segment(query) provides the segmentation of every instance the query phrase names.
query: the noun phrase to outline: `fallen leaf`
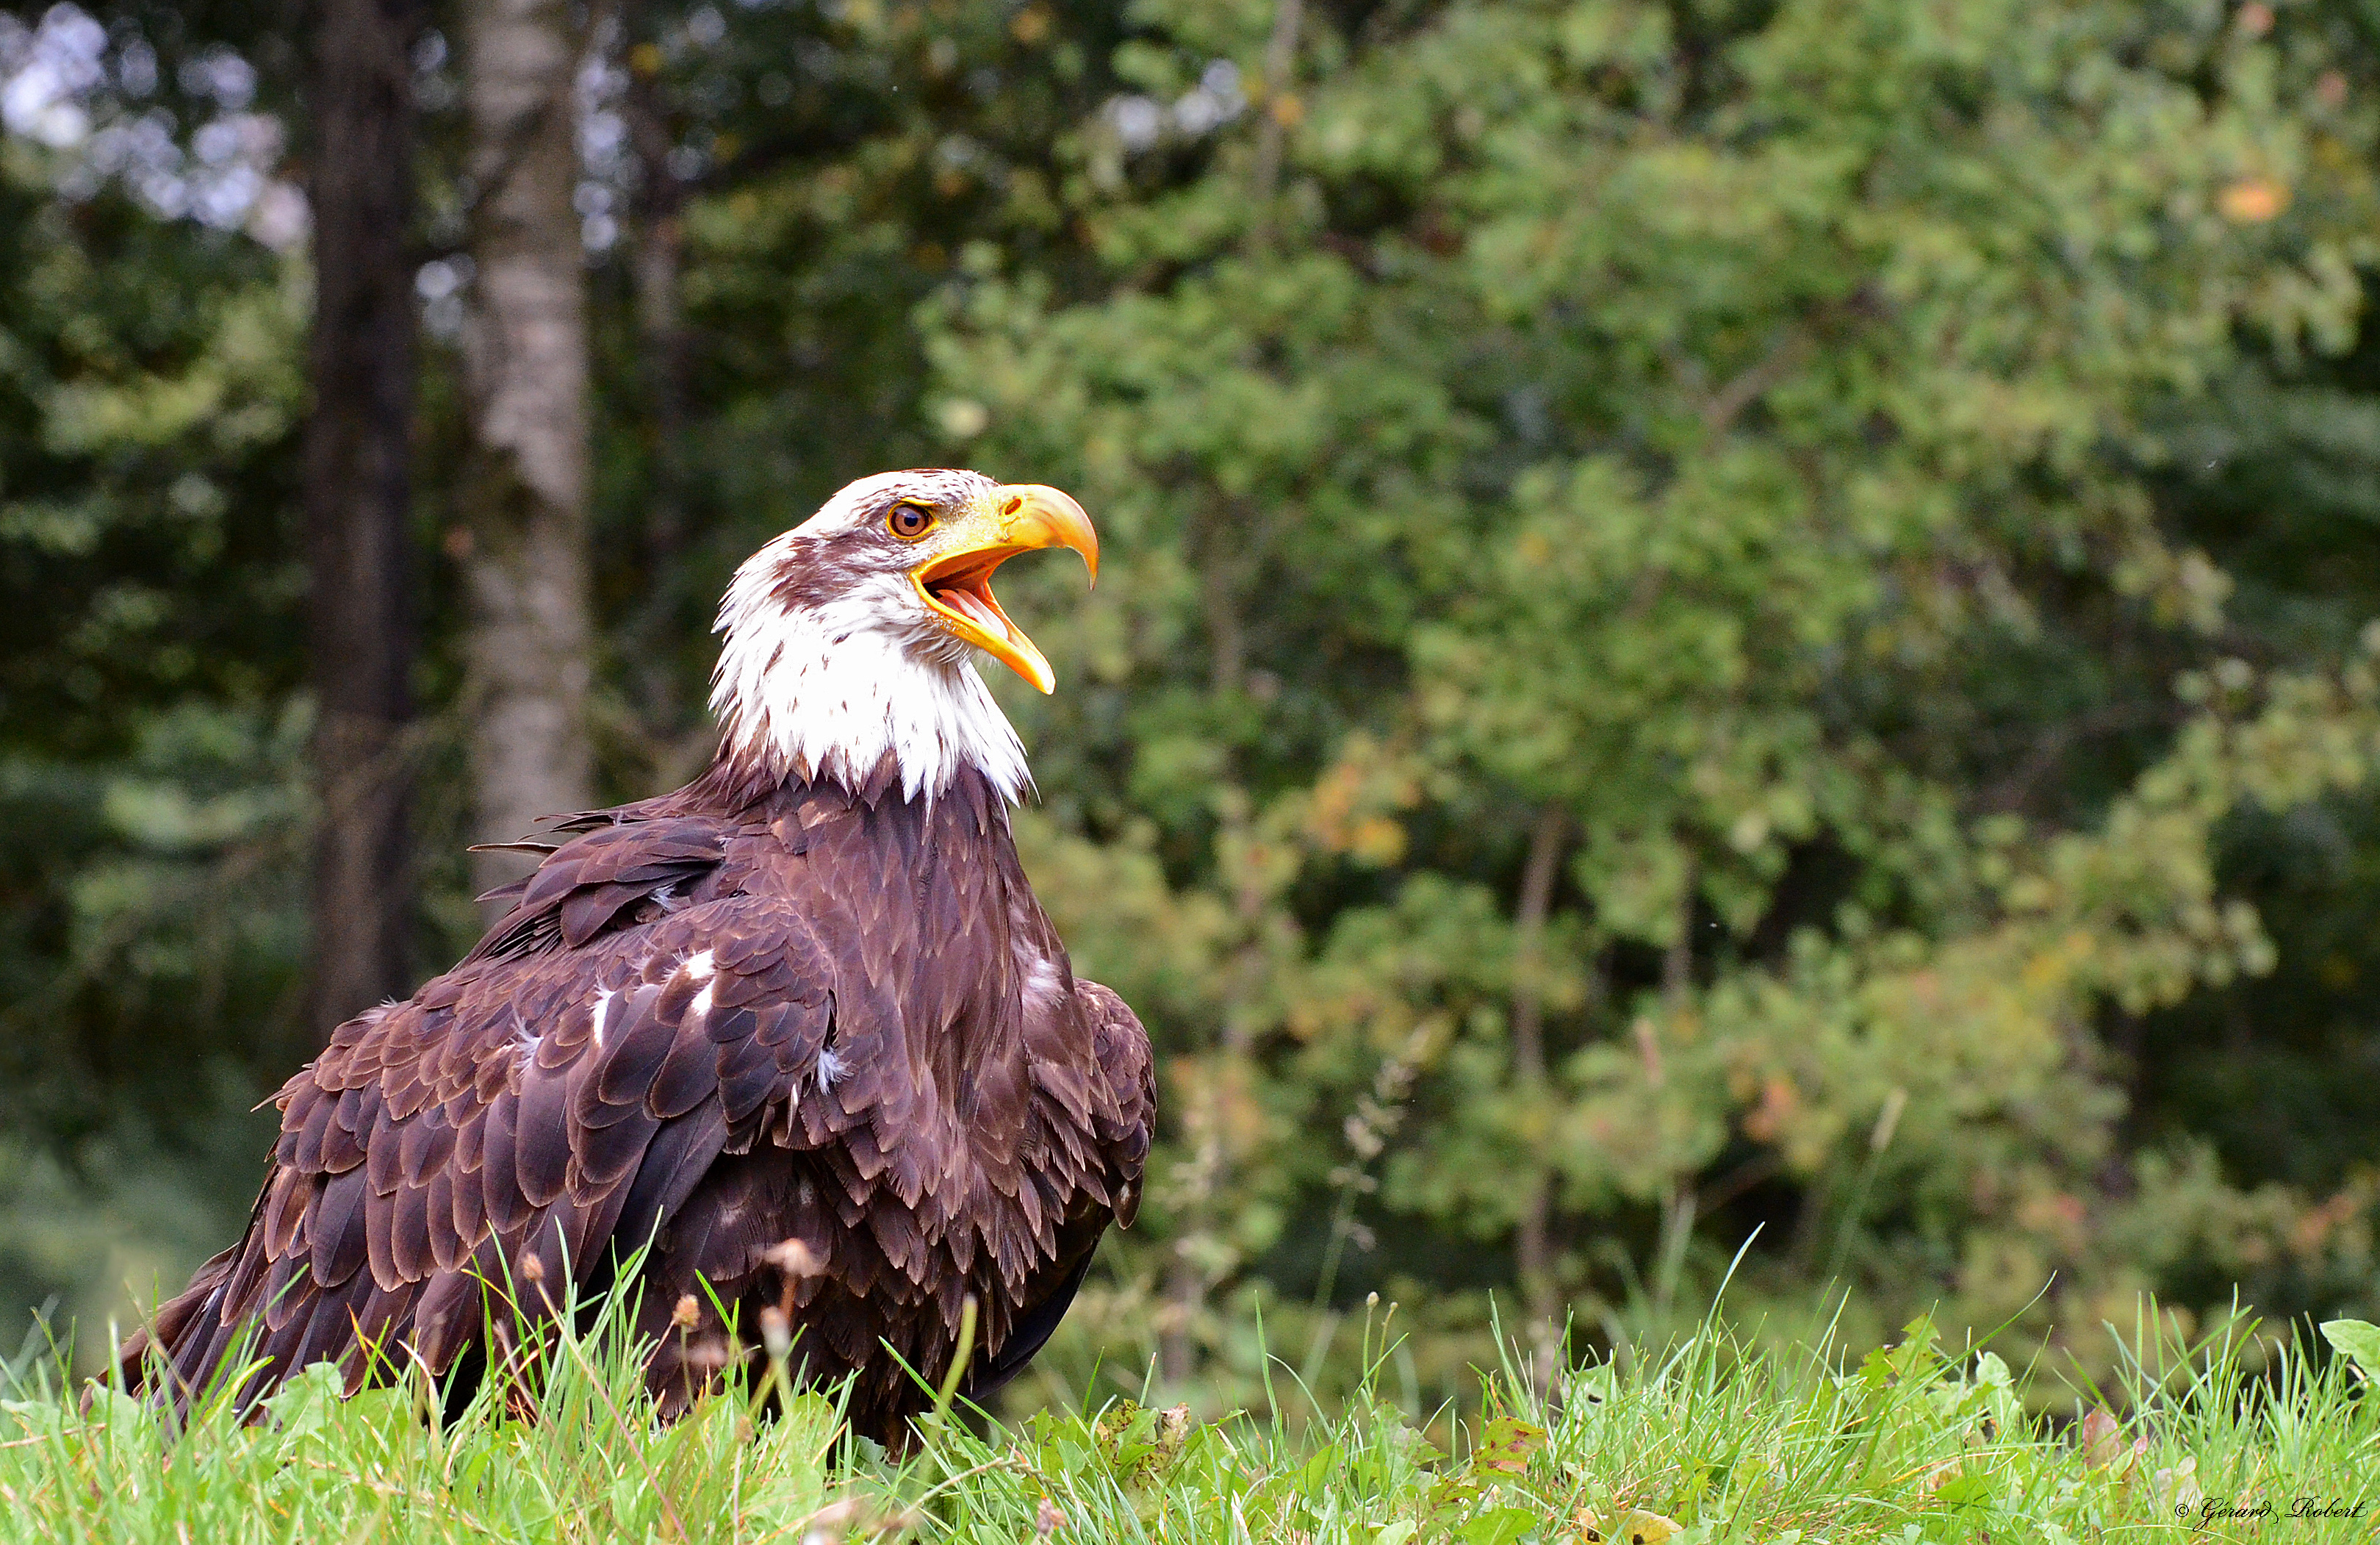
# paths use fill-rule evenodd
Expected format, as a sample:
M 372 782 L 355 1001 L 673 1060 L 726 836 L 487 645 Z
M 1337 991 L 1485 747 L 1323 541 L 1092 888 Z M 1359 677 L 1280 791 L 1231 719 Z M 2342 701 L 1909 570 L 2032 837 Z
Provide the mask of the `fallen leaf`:
M 2094 1468 L 2111 1464 L 2121 1455 L 2124 1446 L 2119 1425 L 2110 1413 L 2102 1408 L 2095 1408 L 2086 1414 L 2080 1424 L 2079 1436 L 2080 1446 L 2087 1466 Z
M 1506 1416 L 1489 1422 L 1482 1432 L 1480 1443 L 1472 1459 L 1475 1466 L 1503 1474 L 1517 1475 L 1526 1472 L 1531 1456 L 1546 1442 L 1546 1429 Z
M 1682 1531 L 1682 1526 L 1667 1516 L 1641 1509 L 1628 1511 L 1607 1531 L 1597 1525 L 1592 1515 L 1582 1508 L 1572 1520 L 1578 1538 L 1585 1545 L 1661 1545 Z

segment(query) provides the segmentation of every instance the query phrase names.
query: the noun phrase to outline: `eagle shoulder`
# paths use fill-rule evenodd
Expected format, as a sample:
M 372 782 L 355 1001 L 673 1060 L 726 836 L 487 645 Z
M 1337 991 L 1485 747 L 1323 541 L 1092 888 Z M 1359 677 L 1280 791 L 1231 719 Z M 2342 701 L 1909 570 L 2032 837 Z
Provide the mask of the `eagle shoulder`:
M 481 894 L 480 902 L 510 901 L 512 906 L 488 931 L 462 964 L 562 947 L 578 949 L 614 924 L 651 920 L 698 898 L 702 882 L 717 871 L 742 823 L 720 816 L 691 814 L 595 822 L 599 814 L 569 818 L 552 834 L 557 840 L 530 839 L 516 844 L 486 845 L 474 850 L 537 853 L 541 860 L 530 875 Z

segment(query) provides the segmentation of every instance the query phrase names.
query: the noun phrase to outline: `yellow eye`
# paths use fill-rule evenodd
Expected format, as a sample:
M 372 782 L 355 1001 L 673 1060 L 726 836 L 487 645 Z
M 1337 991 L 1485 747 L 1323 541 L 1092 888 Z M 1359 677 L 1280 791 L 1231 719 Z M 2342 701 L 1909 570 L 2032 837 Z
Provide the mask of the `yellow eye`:
M 921 505 L 905 501 L 893 506 L 888 517 L 887 527 L 892 535 L 905 541 L 913 541 L 924 535 L 934 524 L 934 516 Z

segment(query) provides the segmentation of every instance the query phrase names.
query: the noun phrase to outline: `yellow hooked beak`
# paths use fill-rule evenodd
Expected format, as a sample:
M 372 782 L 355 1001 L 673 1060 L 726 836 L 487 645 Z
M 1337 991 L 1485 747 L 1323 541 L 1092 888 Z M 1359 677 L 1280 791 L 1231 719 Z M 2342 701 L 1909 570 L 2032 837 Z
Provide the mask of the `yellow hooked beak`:
M 910 571 L 913 582 L 925 603 L 956 637 L 1000 660 L 1045 694 L 1054 691 L 1055 675 L 1043 653 L 1006 615 L 990 591 L 990 578 L 1002 563 L 1022 552 L 1067 547 L 1082 554 L 1095 584 L 1098 571 L 1098 538 L 1079 503 L 1061 491 L 1043 485 L 1006 485 L 992 490 L 965 511 L 944 521 L 929 543 L 932 554 Z

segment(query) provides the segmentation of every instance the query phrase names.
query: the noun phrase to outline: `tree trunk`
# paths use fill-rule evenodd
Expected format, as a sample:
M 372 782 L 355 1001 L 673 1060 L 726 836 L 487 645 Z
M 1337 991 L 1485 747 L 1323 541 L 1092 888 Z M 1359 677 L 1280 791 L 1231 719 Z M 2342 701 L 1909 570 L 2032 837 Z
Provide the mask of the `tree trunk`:
M 1260 252 L 1269 248 L 1275 226 L 1273 202 L 1278 188 L 1285 132 L 1303 114 L 1293 88 L 1299 31 L 1302 20 L 1302 0 L 1275 0 L 1273 25 L 1265 59 L 1262 108 L 1252 180 L 1253 224 L 1250 232 L 1251 247 Z
M 1542 1101 L 1547 1096 L 1547 1070 L 1542 1034 L 1542 985 L 1539 979 L 1543 937 L 1568 826 L 1567 811 L 1558 803 L 1548 803 L 1533 828 L 1515 918 L 1515 974 L 1512 995 L 1512 1039 L 1514 1078 L 1529 1101 Z M 1515 1265 L 1534 1327 L 1545 1334 L 1558 1304 L 1550 1240 L 1551 1176 L 1547 1166 L 1532 1155 L 1523 1179 L 1523 1208 L 1515 1242 Z
M 302 503 L 310 583 L 310 671 L 319 711 L 313 757 L 319 810 L 313 854 L 312 960 L 307 1018 L 318 1041 L 348 1016 L 408 987 L 407 939 L 410 907 L 408 679 L 412 645 L 408 550 L 410 427 L 416 380 L 412 283 L 405 247 L 411 217 L 414 127 L 409 46 L 420 18 L 415 0 L 321 0 L 310 94 L 315 132 L 311 185 L 316 292 L 310 354 L 313 402 L 306 430 Z
M 1677 936 L 1665 950 L 1662 962 L 1660 996 L 1664 1011 L 1673 1013 L 1682 1008 L 1692 988 L 1694 961 L 1694 931 L 1699 892 L 1699 863 L 1689 852 L 1679 906 Z
M 464 9 L 475 296 L 464 339 L 469 442 L 462 497 L 470 540 L 463 562 L 470 614 L 468 646 L 476 834 L 480 841 L 510 841 L 539 819 L 591 804 L 587 700 L 591 673 L 592 627 L 587 547 L 589 336 L 584 264 L 576 210 L 575 81 L 580 49 L 565 0 L 481 0 Z M 480 855 L 480 880 L 492 884 L 521 872 L 516 856 Z

